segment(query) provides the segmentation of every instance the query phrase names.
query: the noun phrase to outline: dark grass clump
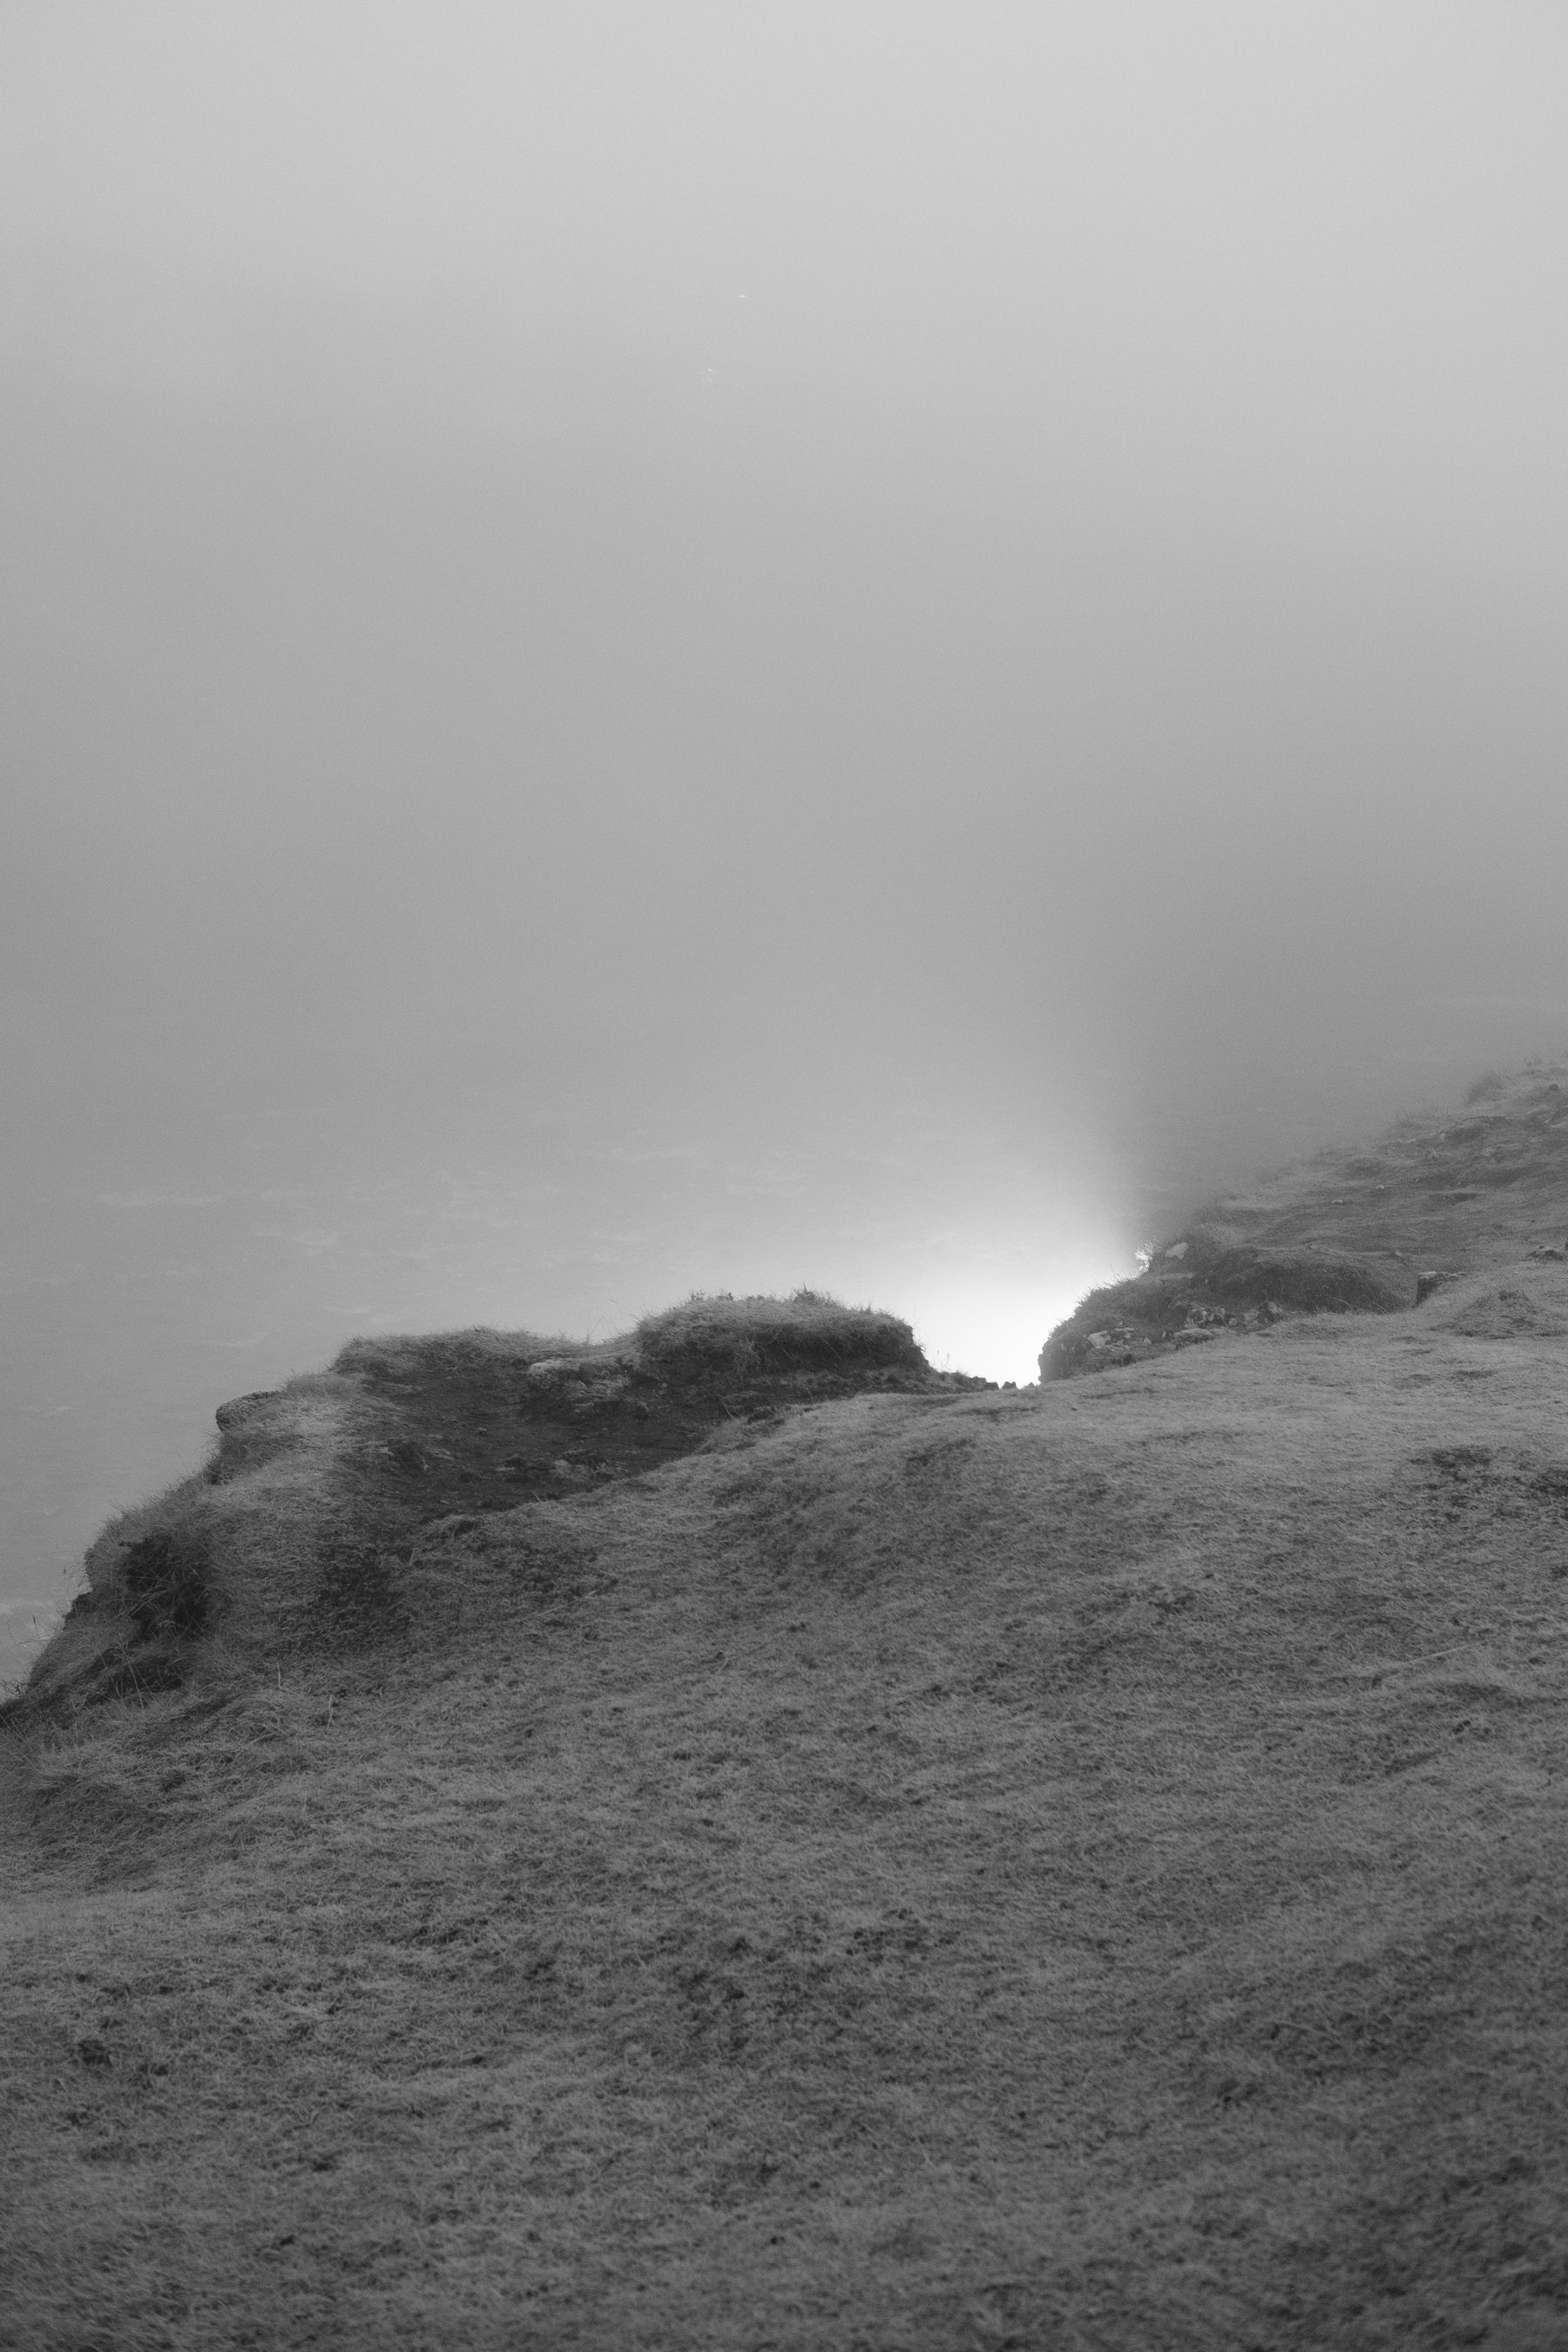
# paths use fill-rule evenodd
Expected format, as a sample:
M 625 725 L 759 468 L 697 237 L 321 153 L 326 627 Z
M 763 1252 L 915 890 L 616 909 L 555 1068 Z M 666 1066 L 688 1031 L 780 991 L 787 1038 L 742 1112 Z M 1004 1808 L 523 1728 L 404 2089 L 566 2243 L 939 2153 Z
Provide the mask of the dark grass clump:
M 331 1365 L 333 1374 L 361 1376 L 381 1390 L 440 1381 L 500 1375 L 510 1370 L 524 1370 L 531 1362 L 588 1355 L 596 1351 L 591 1340 L 474 1327 L 448 1333 L 354 1338 L 344 1345 Z
M 1222 1301 L 1258 1307 L 1270 1300 L 1293 1312 L 1387 1313 L 1401 1311 L 1415 1304 L 1415 1276 L 1395 1259 L 1379 1260 L 1349 1253 L 1321 1249 L 1258 1249 L 1242 1247 L 1226 1252 L 1214 1262 L 1205 1277 L 1206 1286 Z
M 693 1384 L 708 1380 L 742 1381 L 759 1375 L 896 1370 L 924 1372 L 929 1369 L 909 1324 L 879 1309 L 849 1307 L 822 1294 L 803 1289 L 788 1298 L 697 1295 L 679 1307 L 641 1321 L 634 1336 L 642 1362 L 664 1377 Z
M 1050 1336 L 1040 1356 L 1041 1379 L 1048 1380 L 1130 1362 L 1209 1336 L 1223 1328 L 1257 1328 L 1289 1315 L 1326 1313 L 1381 1314 L 1403 1311 L 1418 1303 L 1415 1271 L 1393 1255 L 1377 1257 L 1329 1249 L 1216 1245 L 1212 1236 L 1198 1234 L 1178 1247 L 1175 1268 L 1148 1273 L 1093 1290 Z
M 212 1529 L 198 1518 L 176 1516 L 134 1538 L 119 1539 L 101 1585 L 77 1599 L 57 1640 L 37 1663 L 26 1692 L 17 1702 L 39 1720 L 67 1721 L 82 1706 L 96 1706 L 116 1699 L 147 1700 L 153 1694 L 178 1690 L 187 1679 L 197 1643 L 209 1629 L 217 1593 Z
M 212 1541 L 209 1530 L 199 1524 L 177 1523 L 155 1529 L 126 1546 L 119 1567 L 127 1605 L 140 1640 L 194 1639 L 205 1629 L 212 1603 Z

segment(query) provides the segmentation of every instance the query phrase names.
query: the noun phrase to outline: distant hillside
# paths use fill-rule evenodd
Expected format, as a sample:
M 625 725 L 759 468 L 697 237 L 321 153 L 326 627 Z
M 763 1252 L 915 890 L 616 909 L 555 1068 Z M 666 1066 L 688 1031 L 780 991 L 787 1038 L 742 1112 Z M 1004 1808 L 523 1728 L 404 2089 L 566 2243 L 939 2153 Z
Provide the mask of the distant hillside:
M 1171 1239 L 1173 1336 L 1022 1392 L 937 1378 L 897 1318 L 815 1299 L 693 1301 L 604 1349 L 485 1332 L 355 1345 L 331 1371 L 226 1407 L 209 1468 L 104 1532 L 90 1591 L 5 1718 L 0 1790 L 0 2345 L 8 2352 L 270 2352 L 298 2346 L 914 2352 L 1003 2346 L 1206 2352 L 1568 2342 L 1568 1260 L 1559 1118 L 1540 1072 L 1499 1086 L 1448 1126 L 1287 1172 Z M 1231 1251 L 1300 1259 L 1302 1290 L 1261 1320 L 1224 1306 Z
M 1462 1114 L 1404 1119 L 1373 1144 L 1332 1150 L 1212 1203 L 1180 1231 L 1163 1236 L 1142 1275 L 1093 1291 L 1049 1337 L 1039 1359 L 1043 1380 L 1138 1360 L 1232 1333 L 1266 1329 L 1292 1313 L 1331 1311 L 1399 1312 L 1460 1274 L 1521 1260 L 1542 1263 L 1568 1256 L 1568 1068 L 1535 1064 L 1510 1077 L 1487 1076 L 1471 1087 Z

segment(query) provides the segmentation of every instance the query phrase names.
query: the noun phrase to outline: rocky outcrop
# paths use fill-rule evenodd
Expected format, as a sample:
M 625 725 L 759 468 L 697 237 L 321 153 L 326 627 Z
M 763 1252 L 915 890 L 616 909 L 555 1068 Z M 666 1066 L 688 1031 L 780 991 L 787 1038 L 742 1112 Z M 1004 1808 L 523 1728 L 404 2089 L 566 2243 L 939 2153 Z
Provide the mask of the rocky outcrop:
M 227 1401 L 216 1408 L 217 1444 L 203 1471 L 109 1526 L 87 1556 L 89 1589 L 36 1666 L 26 1703 L 62 1716 L 124 1693 L 179 1686 L 224 1649 L 279 1654 L 300 1645 L 366 1644 L 407 1630 L 405 1572 L 426 1529 L 460 1515 L 559 1506 L 699 1450 L 721 1432 L 742 1439 L 794 1409 L 865 1392 L 945 1395 L 994 1387 L 991 1381 L 932 1370 L 905 1321 L 803 1291 L 790 1299 L 696 1297 L 601 1345 L 486 1330 L 352 1341 L 331 1371 Z
M 1266 1328 L 1291 1315 L 1317 1313 L 1392 1313 L 1413 1307 L 1417 1298 L 1417 1273 L 1396 1255 L 1371 1255 L 1313 1247 L 1277 1248 L 1231 1244 L 1201 1231 L 1171 1246 L 1142 1274 L 1091 1292 L 1048 1339 L 1038 1360 L 1043 1381 L 1137 1361 L 1211 1340 L 1225 1331 Z
M 1464 1113 L 1404 1118 L 1372 1143 L 1332 1148 L 1212 1202 L 1190 1226 L 1145 1255 L 1142 1274 L 1093 1291 L 1049 1337 L 1040 1357 L 1041 1378 L 1055 1379 L 1192 1346 L 1228 1330 L 1257 1329 L 1295 1314 L 1394 1313 L 1416 1306 L 1483 1268 L 1564 1262 L 1568 1165 L 1568 1067 L 1535 1063 L 1507 1077 L 1489 1075 L 1470 1089 Z

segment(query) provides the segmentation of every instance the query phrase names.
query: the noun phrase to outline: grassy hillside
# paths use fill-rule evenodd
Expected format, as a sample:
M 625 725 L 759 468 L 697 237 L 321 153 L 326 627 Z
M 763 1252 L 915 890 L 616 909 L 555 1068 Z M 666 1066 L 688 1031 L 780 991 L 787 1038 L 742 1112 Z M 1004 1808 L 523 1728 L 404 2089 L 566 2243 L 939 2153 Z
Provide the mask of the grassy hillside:
M 1438 1257 L 1430 1230 L 1219 1233 L 1213 1248 L 1396 1250 L 1448 1276 L 1415 1305 L 1194 1325 L 1215 1337 L 1012 1394 L 938 1381 L 892 1318 L 854 1319 L 823 1301 L 695 1303 L 604 1351 L 479 1334 L 349 1350 L 332 1373 L 228 1412 L 211 1472 L 105 1534 L 94 1589 L 7 1719 L 0 2344 L 19 2347 L 1557 2347 L 1568 2340 L 1564 2075 L 1568 1981 L 1568 1264 L 1557 1257 L 1568 1202 L 1497 1185 Z M 1310 1221 L 1322 1169 L 1281 1176 L 1257 1210 Z
M 1491 1075 L 1476 1082 L 1459 1116 L 1406 1118 L 1372 1144 L 1331 1150 L 1212 1203 L 1183 1231 L 1163 1236 L 1138 1277 L 1091 1292 L 1048 1339 L 1039 1360 L 1044 1380 L 1137 1361 L 1209 1339 L 1224 1328 L 1256 1330 L 1299 1312 L 1401 1312 L 1462 1271 L 1568 1257 L 1568 1070 L 1534 1064 L 1508 1079 Z

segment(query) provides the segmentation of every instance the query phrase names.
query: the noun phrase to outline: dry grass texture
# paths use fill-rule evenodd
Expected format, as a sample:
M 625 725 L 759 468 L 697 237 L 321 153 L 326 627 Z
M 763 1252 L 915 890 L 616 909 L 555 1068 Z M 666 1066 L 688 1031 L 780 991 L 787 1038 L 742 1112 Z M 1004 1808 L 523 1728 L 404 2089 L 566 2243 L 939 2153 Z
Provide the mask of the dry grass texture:
M 14 1758 L 5 1946 L 2 2344 L 32 2352 L 293 2347 L 1550 2347 L 1568 2341 L 1563 2102 L 1568 1886 L 1561 1771 L 1568 1738 L 1568 1270 L 1548 1266 L 1456 1288 L 1407 1316 L 1303 1320 L 1020 1397 L 868 1395 L 747 1428 L 640 1481 L 429 1526 L 395 1570 L 398 1632 L 268 1660 L 215 1634 L 186 1688 L 103 1699 Z

